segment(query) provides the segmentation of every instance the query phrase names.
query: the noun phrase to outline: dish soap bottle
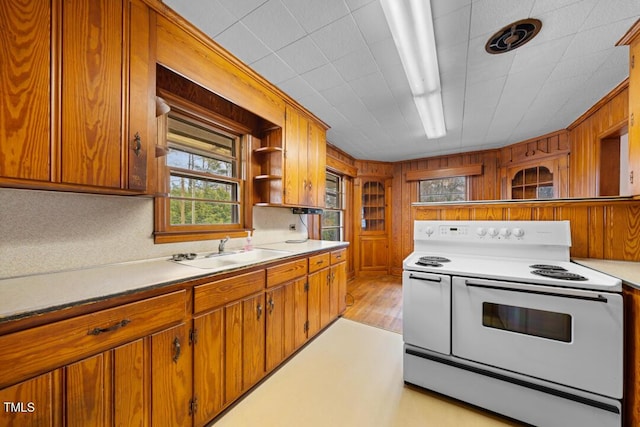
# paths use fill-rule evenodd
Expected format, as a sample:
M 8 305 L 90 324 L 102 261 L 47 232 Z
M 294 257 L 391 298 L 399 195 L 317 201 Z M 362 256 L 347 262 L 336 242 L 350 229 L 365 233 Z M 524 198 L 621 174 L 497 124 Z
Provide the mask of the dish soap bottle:
M 246 240 L 244 247 L 244 251 L 250 251 L 253 249 L 252 244 L 252 240 L 251 231 L 247 231 L 247 235 Z

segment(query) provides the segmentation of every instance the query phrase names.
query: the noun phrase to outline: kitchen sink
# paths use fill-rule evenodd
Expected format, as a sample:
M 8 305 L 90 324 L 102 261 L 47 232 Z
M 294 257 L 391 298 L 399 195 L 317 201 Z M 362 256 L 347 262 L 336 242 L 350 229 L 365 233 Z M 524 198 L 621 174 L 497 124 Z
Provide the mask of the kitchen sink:
M 194 259 L 186 259 L 173 262 L 197 268 L 215 270 L 220 270 L 248 265 L 282 257 L 291 253 L 287 251 L 264 249 L 255 249 L 250 251 L 242 251 L 217 254 L 206 256 L 198 256 Z

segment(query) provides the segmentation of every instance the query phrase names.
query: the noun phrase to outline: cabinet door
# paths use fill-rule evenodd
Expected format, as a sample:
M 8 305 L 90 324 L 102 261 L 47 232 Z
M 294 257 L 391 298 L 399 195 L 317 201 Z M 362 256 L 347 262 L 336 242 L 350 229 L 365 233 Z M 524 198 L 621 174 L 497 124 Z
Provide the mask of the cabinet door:
M 308 275 L 308 293 L 307 297 L 308 305 L 308 310 L 307 317 L 308 323 L 307 334 L 308 338 L 314 336 L 321 328 L 321 322 L 322 302 L 321 297 L 322 287 L 326 285 L 327 269 L 324 269 Z
M 295 303 L 294 312 L 294 344 L 296 349 L 303 345 L 306 341 L 308 336 L 307 331 L 307 322 L 309 309 L 308 300 L 309 287 L 308 282 L 308 278 L 306 277 L 294 281 L 294 299 Z
M 264 376 L 265 370 L 265 298 L 263 292 L 261 294 L 243 301 L 243 388 L 246 390 L 255 384 Z
M 192 393 L 192 359 L 191 346 L 189 345 L 187 325 L 184 323 L 151 336 L 151 358 L 152 390 L 151 397 L 152 417 L 151 421 L 153 426 L 186 426 L 191 424 L 190 409 L 190 404 Z
M 62 182 L 103 187 L 121 188 L 122 127 L 123 87 L 123 0 L 69 0 L 62 3 L 62 24 L 61 111 L 62 115 L 61 134 L 61 162 Z
M 336 318 L 346 310 L 346 291 L 347 287 L 346 272 L 346 262 L 341 262 L 331 267 L 331 287 L 330 310 L 330 316 L 332 320 Z
M 284 346 L 285 334 L 285 313 L 287 309 L 285 305 L 285 286 L 281 286 L 267 292 L 266 297 L 266 371 L 270 371 L 278 365 L 285 357 L 285 350 Z
M 0 401 L 4 405 L 1 409 L 3 426 L 23 426 L 42 427 L 57 426 L 61 425 L 62 405 L 57 399 L 61 392 L 62 383 L 60 374 L 60 370 L 47 373 L 7 388 L 0 389 Z
M 293 108 L 287 107 L 286 111 L 285 148 L 285 164 L 284 177 L 285 181 L 284 196 L 285 204 L 294 205 L 299 205 L 303 203 L 307 186 L 308 175 L 307 174 L 307 161 L 308 121 L 302 114 Z
M 0 177 L 48 181 L 50 177 L 51 109 L 51 77 L 50 68 L 52 52 L 50 39 L 51 29 L 51 1 L 2 1 L 0 5 L 0 48 L 4 54 L 0 64 L 0 94 L 2 92 L 0 114 Z
M 309 122 L 309 135 L 307 159 L 308 181 L 305 204 L 310 206 L 319 207 L 325 207 L 326 167 L 326 133 L 324 129 L 314 122 Z
M 112 350 L 114 391 L 113 395 L 114 425 L 123 427 L 144 426 L 149 425 L 149 411 L 148 406 L 145 402 L 150 386 L 147 373 L 149 368 L 149 364 L 145 357 L 145 339 L 140 339 Z
M 321 282 L 320 289 L 320 330 L 326 326 L 333 320 L 331 316 L 331 306 L 332 290 L 331 269 L 327 268 L 321 272 L 320 278 Z
M 386 271 L 388 268 L 388 239 L 386 237 L 368 236 L 360 238 L 360 267 L 362 271 Z
M 220 412 L 224 405 L 224 315 L 224 309 L 221 308 L 208 314 L 194 318 L 194 327 L 197 332 L 197 340 L 194 346 L 194 397 L 198 403 L 198 408 L 194 415 L 194 423 L 196 427 L 205 425 Z
M 113 384 L 107 368 L 110 362 L 107 358 L 111 356 L 105 352 L 69 365 L 65 369 L 65 413 L 66 425 L 70 427 L 75 426 L 81 427 L 86 425 L 99 426 L 106 426 L 111 424 L 110 419 L 112 405 L 110 394 Z

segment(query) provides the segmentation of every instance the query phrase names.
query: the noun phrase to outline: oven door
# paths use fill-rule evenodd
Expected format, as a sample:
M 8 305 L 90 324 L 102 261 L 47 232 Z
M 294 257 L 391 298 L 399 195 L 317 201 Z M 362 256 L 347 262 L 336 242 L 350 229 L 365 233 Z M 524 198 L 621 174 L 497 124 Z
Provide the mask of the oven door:
M 449 355 L 451 351 L 451 280 L 450 276 L 421 272 L 403 271 L 403 337 L 405 343 Z
M 603 292 L 477 279 L 454 277 L 452 294 L 452 353 L 462 358 L 618 399 L 622 397 L 623 353 L 623 304 L 621 295 Z

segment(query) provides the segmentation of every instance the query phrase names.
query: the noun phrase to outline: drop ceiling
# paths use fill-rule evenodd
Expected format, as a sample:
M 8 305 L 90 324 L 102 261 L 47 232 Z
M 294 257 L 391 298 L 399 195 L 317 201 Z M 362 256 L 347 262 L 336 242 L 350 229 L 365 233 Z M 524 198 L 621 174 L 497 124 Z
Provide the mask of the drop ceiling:
M 614 45 L 640 16 L 640 0 L 431 0 L 447 132 L 444 138 L 427 140 L 411 95 L 404 71 L 378 0 L 165 0 L 166 4 L 332 127 L 327 134 L 328 141 L 358 159 L 396 161 L 499 147 L 565 128 L 628 76 L 628 47 Z M 537 37 L 517 50 L 499 55 L 486 54 L 485 44 L 491 35 L 508 24 L 524 18 L 538 18 L 544 25 Z

